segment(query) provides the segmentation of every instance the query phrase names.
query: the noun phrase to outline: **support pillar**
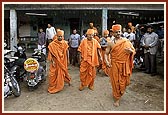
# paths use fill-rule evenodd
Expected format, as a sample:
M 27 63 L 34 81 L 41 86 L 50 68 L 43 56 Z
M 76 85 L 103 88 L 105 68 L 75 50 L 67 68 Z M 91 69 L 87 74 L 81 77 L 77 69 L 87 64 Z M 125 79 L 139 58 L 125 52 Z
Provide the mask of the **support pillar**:
M 103 8 L 102 11 L 102 34 L 103 36 L 103 31 L 106 30 L 107 30 L 107 22 L 108 18 L 107 14 L 108 10 L 105 8 Z
M 17 45 L 17 15 L 16 10 L 12 10 L 14 9 L 10 10 L 10 49 L 14 51 L 15 51 L 17 50 L 13 47 Z

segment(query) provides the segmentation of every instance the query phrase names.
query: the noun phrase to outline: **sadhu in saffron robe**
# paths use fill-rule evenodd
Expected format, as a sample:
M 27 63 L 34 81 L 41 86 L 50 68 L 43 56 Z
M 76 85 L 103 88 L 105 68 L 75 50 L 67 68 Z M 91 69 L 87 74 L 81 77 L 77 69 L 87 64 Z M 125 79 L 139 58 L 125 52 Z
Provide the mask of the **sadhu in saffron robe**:
M 48 47 L 49 49 L 48 60 L 53 60 L 55 62 L 55 66 L 54 67 L 52 63 L 50 63 L 49 74 L 49 83 L 48 92 L 51 93 L 55 93 L 61 91 L 64 87 L 64 81 L 68 83 L 70 83 L 71 78 L 68 72 L 67 63 L 67 54 L 68 46 L 67 42 L 64 41 L 66 40 L 58 41 L 56 38 L 54 41 L 50 43 Z
M 135 52 L 135 50 L 131 43 L 128 39 L 122 38 L 122 40 L 118 41 L 112 48 L 110 54 L 112 59 L 111 62 L 112 67 L 110 68 L 109 69 L 109 76 L 111 80 L 112 89 L 113 97 L 116 99 L 120 99 L 120 98 L 124 93 L 127 85 L 128 86 L 130 83 L 130 77 L 132 73 L 133 65 L 133 59 Z M 133 51 L 133 53 L 131 54 L 126 53 L 124 49 L 126 48 L 131 48 Z
M 109 69 L 106 65 L 104 56 L 106 51 L 106 47 L 102 47 L 100 51 L 102 56 L 102 62 L 99 66 L 99 68 L 101 68 L 105 74 L 106 75 L 108 76 L 108 73 Z M 106 41 L 107 39 L 107 42 L 110 42 L 111 41 L 109 37 L 107 37 Z M 108 61 L 111 62 L 110 55 L 108 57 Z
M 101 47 L 97 40 L 93 38 L 90 42 L 86 37 L 85 39 L 83 39 L 79 47 L 78 46 L 78 50 L 81 54 L 81 56 L 82 60 L 81 58 L 80 71 L 80 77 L 81 85 L 84 86 L 93 86 L 95 77 L 96 77 L 96 71 L 95 66 L 99 65 L 98 56 L 97 48 L 101 48 Z

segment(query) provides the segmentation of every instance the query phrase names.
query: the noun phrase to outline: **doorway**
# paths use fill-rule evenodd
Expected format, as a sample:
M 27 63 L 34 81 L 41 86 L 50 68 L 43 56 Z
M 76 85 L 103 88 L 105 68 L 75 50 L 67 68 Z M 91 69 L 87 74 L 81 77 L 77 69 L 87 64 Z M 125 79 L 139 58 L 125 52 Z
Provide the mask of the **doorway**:
M 78 34 L 80 34 L 80 19 L 78 18 L 71 18 L 69 19 L 70 25 L 70 33 L 72 33 L 73 29 L 76 29 Z

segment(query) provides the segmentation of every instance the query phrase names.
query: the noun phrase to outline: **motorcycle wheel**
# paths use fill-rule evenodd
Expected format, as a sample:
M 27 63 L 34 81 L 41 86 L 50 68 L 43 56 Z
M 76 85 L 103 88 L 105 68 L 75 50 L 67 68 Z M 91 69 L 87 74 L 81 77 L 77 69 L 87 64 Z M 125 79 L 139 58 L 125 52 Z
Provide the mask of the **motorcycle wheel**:
M 46 81 L 46 67 L 43 68 L 42 81 Z
M 15 97 L 19 97 L 21 94 L 21 90 L 19 85 L 17 81 L 14 77 L 11 77 L 11 82 L 12 86 L 11 87 L 13 94 Z

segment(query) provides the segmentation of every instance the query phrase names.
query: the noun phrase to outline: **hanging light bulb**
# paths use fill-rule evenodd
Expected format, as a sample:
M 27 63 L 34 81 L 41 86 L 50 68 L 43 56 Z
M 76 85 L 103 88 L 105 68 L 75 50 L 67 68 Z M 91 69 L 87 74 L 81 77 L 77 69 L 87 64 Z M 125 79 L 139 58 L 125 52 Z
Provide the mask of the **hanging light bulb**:
M 157 19 L 155 18 L 154 16 L 153 20 Z
M 151 21 L 151 17 L 149 17 L 149 21 Z

